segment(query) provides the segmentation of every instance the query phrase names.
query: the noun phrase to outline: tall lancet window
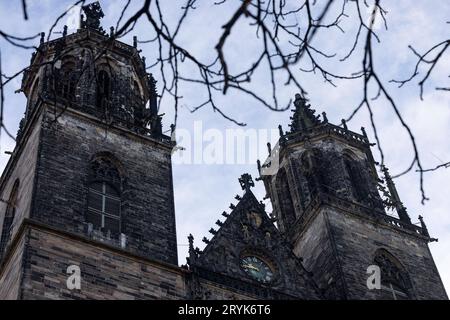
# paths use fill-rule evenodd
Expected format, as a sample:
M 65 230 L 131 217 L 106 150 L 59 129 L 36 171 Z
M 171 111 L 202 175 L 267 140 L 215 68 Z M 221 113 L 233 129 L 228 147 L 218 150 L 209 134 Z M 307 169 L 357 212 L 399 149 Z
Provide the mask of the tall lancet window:
M 75 65 L 72 61 L 68 61 L 63 64 L 61 68 L 60 73 L 59 79 L 57 79 L 58 83 L 56 83 L 57 93 L 61 98 L 72 101 L 75 99 L 75 95 L 76 85 L 77 81 L 75 71 Z
M 6 247 L 11 237 L 13 223 L 16 211 L 17 203 L 17 197 L 19 184 L 19 180 L 16 180 L 13 186 L 7 205 L 2 227 L 2 231 L 0 241 L 0 257 L 3 256 Z
M 284 226 L 285 230 L 294 223 L 296 218 L 295 213 L 294 204 L 292 199 L 287 176 L 285 169 L 280 169 L 277 175 L 277 184 L 278 198 L 280 209 L 281 218 Z
M 349 178 L 352 189 L 352 193 L 356 201 L 365 201 L 368 197 L 367 184 L 366 186 L 365 180 L 362 175 L 360 166 L 354 158 L 348 155 L 344 155 L 344 161 L 345 167 Z
M 96 96 L 96 103 L 97 107 L 101 108 L 106 106 L 107 101 L 109 101 L 111 97 L 111 80 L 110 76 L 107 71 L 103 70 L 100 70 L 97 75 L 97 80 L 96 78 L 97 83 Z
M 380 267 L 381 289 L 383 296 L 383 298 L 397 300 L 402 300 L 411 299 L 411 284 L 408 275 L 406 271 L 399 261 L 386 250 L 384 249 L 380 249 L 376 251 L 374 258 L 374 264 Z
M 121 176 L 118 169 L 111 159 L 104 157 L 98 157 L 91 163 L 91 176 L 88 191 L 88 210 L 86 218 L 87 222 L 92 224 L 94 228 L 105 232 L 109 232 L 113 235 L 118 235 L 121 231 L 121 191 L 122 187 Z
M 318 191 L 326 192 L 330 191 L 327 180 L 326 176 L 326 172 L 327 168 L 324 164 L 324 159 L 323 155 L 321 151 L 317 149 L 313 149 L 304 152 L 301 158 L 301 171 L 306 180 L 309 193 L 312 198 Z

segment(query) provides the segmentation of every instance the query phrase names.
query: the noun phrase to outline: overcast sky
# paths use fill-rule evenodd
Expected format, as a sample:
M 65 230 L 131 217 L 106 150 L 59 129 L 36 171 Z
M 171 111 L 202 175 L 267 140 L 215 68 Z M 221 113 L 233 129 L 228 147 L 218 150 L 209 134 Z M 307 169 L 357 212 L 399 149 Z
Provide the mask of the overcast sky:
M 432 167 L 450 160 L 450 104 L 449 93 L 433 90 L 437 86 L 449 86 L 450 54 L 445 55 L 426 88 L 423 102 L 419 98 L 417 81 L 399 88 L 387 81 L 408 77 L 414 69 L 415 58 L 407 46 L 412 44 L 420 52 L 449 37 L 450 25 L 445 23 L 450 19 L 450 1 L 413 1 L 403 0 L 398 1 L 385 1 L 389 31 L 378 26 L 381 43 L 374 47 L 375 63 L 386 86 L 397 102 L 405 118 L 415 134 L 424 166 Z M 187 234 L 192 233 L 196 239 L 195 244 L 202 248 L 202 236 L 211 236 L 208 232 L 215 222 L 234 200 L 234 195 L 242 193 L 237 179 L 245 171 L 257 177 L 256 158 L 266 154 L 265 144 L 269 139 L 274 145 L 276 136 L 258 139 L 258 144 L 250 148 L 256 154 L 244 164 L 191 164 L 173 164 L 179 256 L 179 263 L 184 265 L 187 248 Z M 430 200 L 424 205 L 420 204 L 419 176 L 413 172 L 395 180 L 402 200 L 415 223 L 419 215 L 423 215 L 431 236 L 440 240 L 429 245 L 447 290 L 450 286 L 450 203 L 449 191 L 450 169 L 443 169 L 425 175 L 425 190 Z M 233 0 L 227 5 L 216 7 L 209 1 L 199 1 L 196 11 L 188 19 L 179 39 L 181 44 L 207 61 L 217 41 L 220 28 L 230 17 L 238 2 Z M 326 84 L 320 75 L 301 75 L 301 81 L 308 93 L 311 105 L 319 112 L 326 111 L 330 122 L 339 124 L 341 118 L 346 118 L 361 99 L 362 80 L 338 82 L 337 88 Z M 63 0 L 29 0 L 29 21 L 24 22 L 20 6 L 8 1 L 0 1 L 0 30 L 27 37 L 41 31 L 48 31 L 55 18 L 74 1 Z M 411 143 L 385 100 L 375 103 L 375 116 L 386 159 L 386 164 L 394 174 L 403 171 L 412 161 Z M 271 112 L 247 97 L 231 92 L 218 100 L 225 112 L 248 126 L 244 129 L 257 129 L 267 133 L 281 124 L 287 129 L 290 112 Z M 207 107 L 194 113 L 188 111 L 202 101 L 204 93 L 197 88 L 185 86 L 182 93 L 183 99 L 178 121 L 178 129 L 194 133 L 194 127 L 201 125 L 203 130 L 214 129 L 224 134 L 226 130 L 234 130 L 238 127 Z M 254 31 L 245 19 L 238 24 L 239 32 L 231 33 L 226 54 L 233 70 L 253 59 L 259 47 L 254 40 Z M 352 18 L 343 20 L 344 34 L 337 30 L 317 39 L 317 45 L 342 57 L 351 46 L 352 34 L 356 27 Z M 6 87 L 6 100 L 5 123 L 14 134 L 23 115 L 26 101 L 23 94 L 13 94 L 20 86 L 21 77 Z M 14 48 L 0 39 L 3 73 L 14 74 L 29 63 L 32 51 Z M 106 16 L 102 22 L 106 30 L 117 21 L 121 8 L 126 1 L 103 1 L 102 5 Z M 349 123 L 349 128 L 357 133 L 362 125 L 374 142 L 367 113 L 363 111 Z M 170 1 L 164 8 L 167 21 L 176 21 L 183 1 Z M 153 35 L 146 23 L 141 22 L 124 42 L 131 43 L 133 33 L 143 40 L 151 39 Z M 2 133 L 0 163 L 2 169 L 9 159 L 3 152 L 13 150 L 15 142 Z M 360 55 L 348 63 L 332 65 L 338 73 L 347 73 L 358 70 Z M 166 131 L 173 120 L 173 106 L 171 100 L 165 100 L 160 111 L 165 113 L 164 124 Z M 283 86 L 280 78 L 280 91 L 283 96 L 282 106 L 298 92 L 291 86 Z M 258 73 L 253 82 L 258 89 L 268 90 L 267 74 Z M 152 44 L 142 44 L 142 54 L 150 61 L 156 52 Z M 263 184 L 259 181 L 253 191 L 260 200 L 265 196 Z M 133 0 L 129 13 L 141 2 Z M 56 31 L 62 31 L 62 24 L 71 22 L 64 19 Z M 153 70 L 156 79 L 161 79 L 158 70 Z M 373 148 L 375 158 L 380 159 L 377 150 Z

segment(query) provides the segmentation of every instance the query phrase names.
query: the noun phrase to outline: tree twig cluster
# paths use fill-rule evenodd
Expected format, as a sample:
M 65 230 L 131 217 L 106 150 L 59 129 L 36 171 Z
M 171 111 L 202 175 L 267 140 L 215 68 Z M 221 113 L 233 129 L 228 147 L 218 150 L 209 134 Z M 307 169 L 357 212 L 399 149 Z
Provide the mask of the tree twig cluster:
M 409 136 L 412 148 L 412 159 L 410 165 L 396 177 L 406 174 L 415 168 L 419 174 L 422 203 L 427 200 L 423 183 L 424 173 L 448 167 L 448 163 L 429 169 L 424 169 L 414 134 L 402 115 L 399 107 L 379 75 L 379 68 L 375 63 L 373 46 L 381 41 L 374 29 L 375 20 L 380 19 L 387 30 L 386 11 L 381 5 L 381 0 L 329 0 L 320 2 L 313 0 L 290 1 L 282 0 L 216 0 L 215 6 L 235 5 L 234 9 L 224 24 L 208 61 L 181 44 L 180 35 L 189 17 L 195 17 L 195 12 L 202 2 L 198 0 L 186 0 L 179 10 L 178 21 L 167 21 L 161 0 L 144 0 L 141 5 L 131 13 L 131 0 L 125 0 L 111 40 L 118 39 L 132 32 L 138 22 L 145 21 L 152 38 L 137 41 L 141 43 L 151 43 L 157 51 L 157 58 L 147 64 L 147 70 L 158 70 L 162 81 L 159 87 L 159 105 L 167 95 L 174 101 L 176 125 L 178 112 L 183 96 L 183 84 L 197 85 L 203 91 L 204 101 L 190 108 L 192 112 L 208 107 L 230 121 L 241 126 L 246 125 L 235 117 L 226 113 L 217 98 L 232 91 L 249 96 L 259 104 L 273 111 L 285 111 L 293 103 L 280 96 L 280 86 L 291 85 L 301 93 L 307 94 L 301 76 L 307 73 L 319 74 L 325 82 L 333 86 L 339 81 L 363 81 L 362 99 L 347 119 L 349 122 L 360 110 L 367 109 L 383 166 L 384 155 L 375 118 L 374 100 L 383 99 L 391 107 L 401 126 Z M 254 39 L 259 45 L 259 49 L 248 66 L 236 70 L 226 55 L 231 36 L 238 33 L 244 22 L 254 29 Z M 422 54 L 410 47 L 418 60 L 412 75 L 404 80 L 392 80 L 402 86 L 419 76 L 419 69 L 422 64 L 429 66 L 419 84 L 421 98 L 425 83 L 430 77 L 437 64 L 450 46 L 450 39 L 437 44 Z M 351 21 L 357 32 L 347 35 L 354 39 L 343 57 L 339 58 L 336 52 L 330 53 L 320 47 L 315 39 L 333 31 L 346 32 L 342 21 Z M 28 69 L 23 69 L 12 75 L 3 74 L 1 67 L 5 60 L 0 51 L 1 94 L 0 117 L 1 128 L 12 137 L 3 122 L 5 86 Z M 0 31 L 0 38 L 11 45 L 24 49 L 39 49 L 29 43 L 40 36 L 19 37 Z M 344 62 L 356 56 L 360 58 L 360 69 L 348 74 L 340 74 L 333 71 L 330 65 Z M 257 73 L 266 75 L 270 89 L 262 93 L 251 85 Z M 58 16 L 48 32 L 47 41 L 53 36 L 55 29 L 73 7 Z M 32 18 L 28 13 L 27 0 L 21 0 L 24 20 Z M 74 1 L 73 6 L 83 5 L 87 0 Z M 443 86 L 435 89 L 449 91 L 449 87 Z

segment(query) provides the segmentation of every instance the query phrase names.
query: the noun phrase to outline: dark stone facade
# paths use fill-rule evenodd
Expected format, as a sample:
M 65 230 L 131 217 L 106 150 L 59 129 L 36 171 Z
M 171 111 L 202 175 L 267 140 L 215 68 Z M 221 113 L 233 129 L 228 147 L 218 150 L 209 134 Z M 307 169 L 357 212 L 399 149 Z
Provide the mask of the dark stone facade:
M 0 261 L 0 299 L 394 299 L 448 299 L 428 247 L 431 240 L 422 219 L 420 228 L 412 224 L 386 168 L 384 180 L 379 179 L 366 134 L 351 132 L 343 121 L 342 127 L 329 124 L 325 114 L 320 121 L 301 95 L 296 97 L 291 131 L 285 132 L 280 128 L 279 148 L 274 148 L 269 159 L 258 167 L 275 212 L 270 216 L 252 193 L 253 180 L 247 174 L 238 179 L 244 191 L 229 214 L 224 212 L 225 222 L 218 221 L 203 251 L 194 246 L 194 238 L 190 237 L 188 265 L 178 267 L 171 159 L 173 141 L 162 133 L 155 81 L 145 70 L 145 60 L 141 59 L 136 46 L 128 46 L 105 34 L 98 21 L 102 14 L 100 6 L 94 5 L 85 8 L 86 16 L 78 32 L 41 45 L 24 77 L 23 89 L 28 99 L 27 111 L 18 133 L 18 142 L 0 181 L 0 197 L 12 201 L 0 202 L 0 223 L 3 228 L 6 212 L 14 218 L 12 224 L 3 230 L 4 251 Z M 102 222 L 98 224 L 88 218 L 92 193 L 91 184 L 99 181 L 113 187 L 120 200 L 118 232 L 111 232 L 104 223 L 108 196 L 102 194 Z M 380 266 L 382 289 L 370 291 L 366 284 L 367 268 L 372 265 Z M 81 288 L 72 290 L 67 286 L 68 268 L 74 265 L 81 269 Z M 394 208 L 398 216 L 385 214 Z

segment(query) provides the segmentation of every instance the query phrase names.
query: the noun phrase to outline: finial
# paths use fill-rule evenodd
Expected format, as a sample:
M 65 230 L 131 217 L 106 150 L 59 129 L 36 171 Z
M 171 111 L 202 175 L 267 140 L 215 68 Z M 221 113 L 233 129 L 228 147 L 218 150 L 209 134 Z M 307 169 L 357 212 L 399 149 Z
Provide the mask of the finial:
M 64 25 L 63 30 L 63 34 L 62 32 L 63 37 L 66 37 L 67 35 L 68 29 L 67 25 Z
M 113 26 L 111 26 L 110 29 L 110 37 L 114 37 L 115 31 L 114 33 L 115 30 Z
M 418 217 L 420 221 L 422 232 L 423 235 L 427 237 L 430 237 L 429 233 L 426 226 L 422 216 L 420 214 L 419 217 Z
M 137 36 L 133 36 L 133 47 L 136 48 L 137 48 Z
M 347 132 L 348 128 L 346 122 L 346 120 L 344 119 L 341 120 L 344 130 L 346 130 Z
M 40 44 L 43 44 L 45 41 L 45 32 L 41 32 L 40 35 Z
M 150 86 L 150 90 L 153 90 L 156 94 L 156 85 L 157 81 L 154 78 L 152 73 L 149 73 L 148 76 L 148 81 Z
M 328 119 L 326 113 L 327 112 L 322 112 L 323 121 L 324 123 L 328 123 Z
M 272 148 L 271 149 L 271 144 L 269 141 L 267 144 L 268 152 L 269 158 L 271 156 L 271 152 Z
M 295 108 L 293 111 L 297 110 L 295 109 L 303 108 L 306 106 L 307 99 L 299 93 L 298 93 L 296 94 L 295 95 L 294 104 Z
M 254 187 L 255 185 L 252 178 L 250 174 L 246 173 L 239 178 L 239 182 L 241 186 L 242 189 L 246 191 L 245 192 L 249 191 L 251 187 Z
M 294 105 L 298 107 L 301 104 L 305 105 L 306 99 L 299 93 L 295 94 L 295 96 Z
M 192 234 L 189 234 L 188 238 L 189 246 L 189 250 L 194 249 L 193 242 L 194 242 L 194 238 Z
M 285 136 L 284 135 L 282 127 L 282 125 L 280 125 L 278 126 L 280 138 L 281 137 Z
M 142 58 L 142 62 L 145 70 L 146 67 L 146 57 L 144 56 Z
M 261 174 L 261 163 L 259 159 L 257 161 L 257 166 L 259 174 Z
M 361 131 L 364 137 L 367 138 L 367 134 L 364 127 L 361 127 Z

